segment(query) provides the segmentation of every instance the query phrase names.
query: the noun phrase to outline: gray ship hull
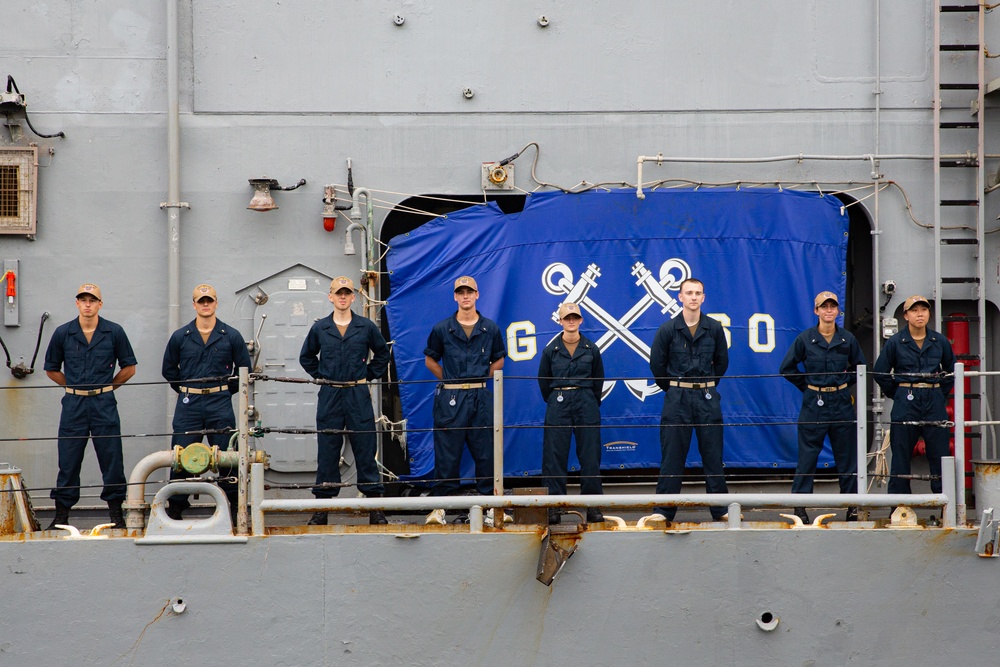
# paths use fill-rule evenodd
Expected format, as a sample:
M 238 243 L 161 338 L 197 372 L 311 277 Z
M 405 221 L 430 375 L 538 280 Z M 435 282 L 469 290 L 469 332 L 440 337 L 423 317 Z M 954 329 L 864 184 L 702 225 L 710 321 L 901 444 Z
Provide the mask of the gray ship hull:
M 0 544 L 0 584 L 5 592 L 0 664 L 157 665 L 214 664 L 323 665 L 543 665 L 550 664 L 847 665 L 991 664 L 996 657 L 1000 608 L 994 585 L 997 561 L 975 556 L 973 530 L 762 530 L 586 534 L 551 588 L 535 580 L 539 541 L 538 534 L 424 534 L 406 539 L 394 534 L 286 535 L 252 538 L 244 545 L 144 546 L 125 538 L 90 542 L 39 540 Z M 768 613 L 779 622 L 771 632 L 756 622 Z M 178 598 L 186 606 L 181 614 L 172 609 Z

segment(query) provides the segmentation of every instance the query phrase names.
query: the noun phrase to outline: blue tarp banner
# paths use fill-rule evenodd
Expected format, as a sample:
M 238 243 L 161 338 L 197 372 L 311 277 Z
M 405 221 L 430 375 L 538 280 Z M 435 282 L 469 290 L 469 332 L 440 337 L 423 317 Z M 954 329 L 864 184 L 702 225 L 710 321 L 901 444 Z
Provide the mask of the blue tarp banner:
M 456 311 L 452 282 L 461 275 L 473 275 L 479 284 L 478 311 L 497 322 L 507 337 L 508 356 L 504 368 L 505 476 L 539 474 L 545 408 L 535 379 L 542 349 L 561 329 L 553 317 L 559 303 L 571 298 L 579 303 L 584 316 L 583 333 L 601 346 L 607 377 L 602 412 L 603 469 L 659 468 L 660 458 L 658 427 L 664 396 L 652 382 L 648 364 L 649 346 L 659 325 L 681 310 L 676 296 L 681 279 L 695 276 L 705 284 L 704 312 L 724 323 L 730 342 L 730 367 L 719 388 L 726 425 L 724 459 L 728 467 L 793 468 L 798 457 L 795 428 L 802 394 L 776 372 L 796 334 L 816 323 L 812 297 L 825 289 L 845 298 L 848 219 L 838 198 L 820 193 L 763 189 L 652 190 L 640 201 L 634 190 L 594 191 L 582 194 L 542 193 L 529 196 L 522 213 L 506 215 L 496 205 L 472 206 L 391 239 L 387 260 L 392 290 L 386 309 L 398 374 L 403 415 L 409 427 L 408 448 L 412 478 L 431 477 L 433 472 L 432 405 L 434 378 L 425 367 L 423 351 L 432 325 Z M 687 464 L 701 465 L 693 442 Z M 471 462 L 466 452 L 462 476 L 473 476 Z M 828 445 L 820 461 L 821 468 L 832 463 Z

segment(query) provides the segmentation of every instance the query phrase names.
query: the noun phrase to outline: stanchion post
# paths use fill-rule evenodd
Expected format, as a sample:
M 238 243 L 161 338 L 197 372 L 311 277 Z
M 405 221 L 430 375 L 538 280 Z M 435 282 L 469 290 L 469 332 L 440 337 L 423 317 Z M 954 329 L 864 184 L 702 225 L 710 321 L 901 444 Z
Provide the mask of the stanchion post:
M 868 401 L 867 384 L 867 370 L 865 364 L 861 364 L 856 367 L 857 380 L 856 384 L 857 438 L 857 460 L 858 494 L 866 493 L 868 485 L 867 480 L 868 458 L 867 405 Z
M 260 508 L 260 504 L 264 498 L 264 463 L 253 463 L 251 466 L 250 481 L 251 489 L 251 520 L 252 534 L 256 536 L 263 536 L 265 532 L 264 513 Z
M 237 535 L 248 535 L 247 497 L 248 481 L 249 415 L 249 369 L 242 366 L 239 370 L 239 401 L 238 434 L 238 485 L 237 501 L 238 505 L 236 514 L 237 518 Z
M 956 462 L 953 457 L 947 456 L 942 458 L 942 491 L 948 498 L 948 502 L 942 509 L 942 523 L 944 528 L 956 528 L 956 513 L 957 505 L 956 500 L 964 496 L 964 485 L 958 481 L 955 474 Z
M 501 370 L 496 370 L 493 376 L 493 403 L 494 431 L 493 435 L 494 453 L 494 495 L 504 495 L 504 485 L 503 472 L 504 468 L 503 453 L 503 374 Z
M 959 525 L 965 525 L 966 521 L 965 482 L 966 478 L 965 471 L 966 466 L 965 459 L 965 422 L 966 418 L 964 410 L 965 395 L 964 388 L 964 363 L 958 361 L 954 368 L 954 437 L 955 451 L 954 456 L 956 487 L 955 494 L 957 520 Z

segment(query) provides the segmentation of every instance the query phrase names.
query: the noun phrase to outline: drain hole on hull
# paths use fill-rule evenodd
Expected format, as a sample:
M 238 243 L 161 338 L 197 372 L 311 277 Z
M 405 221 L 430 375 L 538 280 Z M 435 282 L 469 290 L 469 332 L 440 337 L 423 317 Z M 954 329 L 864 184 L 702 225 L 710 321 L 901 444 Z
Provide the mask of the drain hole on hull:
M 767 610 L 761 614 L 755 621 L 760 629 L 769 632 L 774 630 L 778 625 L 780 618 Z

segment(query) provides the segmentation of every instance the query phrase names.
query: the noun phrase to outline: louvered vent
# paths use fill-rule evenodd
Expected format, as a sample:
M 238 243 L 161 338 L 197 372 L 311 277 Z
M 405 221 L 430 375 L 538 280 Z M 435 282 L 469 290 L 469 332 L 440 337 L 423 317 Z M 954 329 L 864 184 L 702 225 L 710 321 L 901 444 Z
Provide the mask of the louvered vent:
M 34 235 L 36 230 L 37 148 L 33 147 L 0 147 L 0 234 L 17 234 Z

